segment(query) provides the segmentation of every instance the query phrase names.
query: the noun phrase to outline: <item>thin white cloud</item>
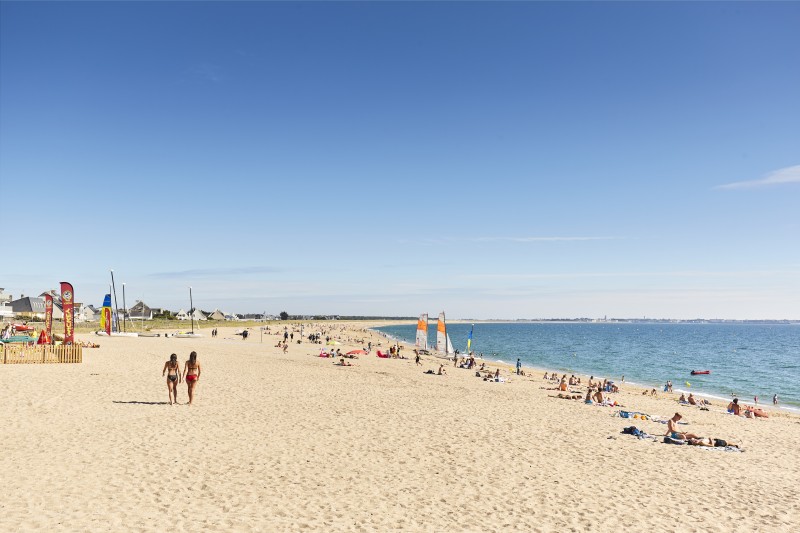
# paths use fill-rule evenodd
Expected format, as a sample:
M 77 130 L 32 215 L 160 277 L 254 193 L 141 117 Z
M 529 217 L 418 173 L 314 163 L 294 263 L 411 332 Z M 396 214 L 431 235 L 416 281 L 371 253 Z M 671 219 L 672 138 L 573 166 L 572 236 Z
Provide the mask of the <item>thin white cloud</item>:
M 146 277 L 155 278 L 174 278 L 213 279 L 229 276 L 238 276 L 252 274 L 260 274 L 281 272 L 281 270 L 273 267 L 265 266 L 256 266 L 252 267 L 217 268 L 197 269 L 178 271 L 160 272 L 148 274 Z
M 768 186 L 781 185 L 789 183 L 800 183 L 800 165 L 786 167 L 769 173 L 759 179 L 755 180 L 734 182 L 717 186 L 715 189 L 741 189 L 763 187 Z
M 452 243 L 472 242 L 477 243 L 505 242 L 524 243 L 570 242 L 591 241 L 602 241 L 622 239 L 624 237 L 598 236 L 497 236 L 489 236 L 485 237 L 459 238 L 427 238 L 416 240 L 402 239 L 397 242 L 406 245 L 438 245 Z
M 769 270 L 765 271 L 744 271 L 740 272 L 728 271 L 694 271 L 650 272 L 589 272 L 555 273 L 524 274 L 512 273 L 498 273 L 468 274 L 460 276 L 461 279 L 470 280 L 477 280 L 481 279 L 490 280 L 521 280 L 554 279 L 601 278 L 664 277 L 689 278 L 704 277 L 720 278 L 727 277 L 735 278 L 772 277 L 784 275 L 797 276 L 800 272 L 789 270 Z
M 495 242 L 499 241 L 514 242 L 518 242 L 522 243 L 527 242 L 562 242 L 585 241 L 591 241 L 612 240 L 619 239 L 619 237 L 590 237 L 586 236 L 566 237 L 561 236 L 531 237 L 477 237 L 469 240 L 476 242 Z

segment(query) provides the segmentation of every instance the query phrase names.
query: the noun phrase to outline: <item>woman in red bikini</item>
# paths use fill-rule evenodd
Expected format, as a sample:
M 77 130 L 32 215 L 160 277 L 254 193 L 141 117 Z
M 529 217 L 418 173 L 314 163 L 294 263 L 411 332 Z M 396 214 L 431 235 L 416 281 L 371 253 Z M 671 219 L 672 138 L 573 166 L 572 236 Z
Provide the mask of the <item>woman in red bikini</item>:
M 174 403 L 177 403 L 177 385 L 181 379 L 181 370 L 177 359 L 177 355 L 173 353 L 165 364 L 162 373 L 162 378 L 166 373 L 167 377 L 167 383 L 170 405 L 173 405 L 173 397 L 174 399 Z
M 193 392 L 197 382 L 199 380 L 201 373 L 201 366 L 197 361 L 197 352 L 192 351 L 184 368 L 184 374 L 187 384 L 189 400 L 189 405 L 192 405 L 193 396 Z

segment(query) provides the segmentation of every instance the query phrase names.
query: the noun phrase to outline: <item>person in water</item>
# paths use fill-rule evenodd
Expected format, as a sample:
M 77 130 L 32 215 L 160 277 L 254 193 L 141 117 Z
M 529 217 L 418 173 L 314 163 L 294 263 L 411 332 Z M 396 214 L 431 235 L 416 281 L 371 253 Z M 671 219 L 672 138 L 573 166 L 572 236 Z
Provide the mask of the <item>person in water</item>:
M 165 364 L 162 373 L 162 378 L 165 374 L 167 377 L 167 383 L 170 405 L 177 402 L 177 385 L 181 380 L 181 372 L 179 363 L 177 358 L 177 354 L 173 353 Z
M 193 350 L 190 354 L 189 359 L 186 363 L 184 369 L 184 375 L 187 385 L 189 400 L 189 405 L 193 404 L 193 393 L 201 374 L 201 366 L 199 362 L 197 362 L 197 353 Z

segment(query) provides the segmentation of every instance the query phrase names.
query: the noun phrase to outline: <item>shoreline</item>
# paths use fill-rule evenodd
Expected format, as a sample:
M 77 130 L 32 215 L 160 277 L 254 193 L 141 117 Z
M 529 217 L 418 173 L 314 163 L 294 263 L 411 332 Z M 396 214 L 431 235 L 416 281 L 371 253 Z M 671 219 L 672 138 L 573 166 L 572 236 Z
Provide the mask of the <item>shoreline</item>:
M 771 413 L 784 414 L 800 417 L 800 405 L 795 406 L 794 404 L 774 406 L 771 402 L 767 404 L 749 402 L 740 396 L 732 396 L 728 398 L 713 393 L 686 389 L 673 386 L 673 393 L 668 393 L 663 390 L 663 384 L 659 387 L 653 387 L 634 381 L 623 381 L 612 380 L 615 384 L 630 386 L 641 392 L 650 391 L 655 388 L 658 394 L 674 394 L 676 399 L 682 394 L 692 394 L 698 397 L 726 404 L 736 397 L 740 399 L 741 404 L 759 408 Z M 535 373 L 541 375 L 546 372 L 556 372 L 560 374 L 569 373 L 588 381 L 590 375 L 582 371 L 577 371 L 558 369 L 548 369 L 527 365 L 522 370 L 530 369 Z M 483 358 L 475 357 L 481 362 L 515 372 L 515 363 L 500 359 L 490 360 L 485 354 Z M 387 338 L 400 343 L 410 350 L 415 349 L 415 344 L 403 340 L 379 331 L 373 327 L 369 329 Z M 434 350 L 429 350 L 432 356 L 452 362 L 452 356 L 445 357 L 441 353 Z M 414 325 L 406 322 L 392 325 Z M 463 357 L 464 353 L 458 356 Z

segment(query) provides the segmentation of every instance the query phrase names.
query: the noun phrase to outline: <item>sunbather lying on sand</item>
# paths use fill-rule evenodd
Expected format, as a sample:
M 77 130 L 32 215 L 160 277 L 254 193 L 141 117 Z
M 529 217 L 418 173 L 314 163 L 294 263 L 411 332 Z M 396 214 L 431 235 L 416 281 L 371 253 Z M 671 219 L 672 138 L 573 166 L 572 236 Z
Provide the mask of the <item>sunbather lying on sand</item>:
M 740 448 L 740 445 L 722 439 L 718 439 L 707 437 L 698 437 L 700 438 L 688 439 L 688 445 L 692 445 L 708 447 L 729 447 Z

